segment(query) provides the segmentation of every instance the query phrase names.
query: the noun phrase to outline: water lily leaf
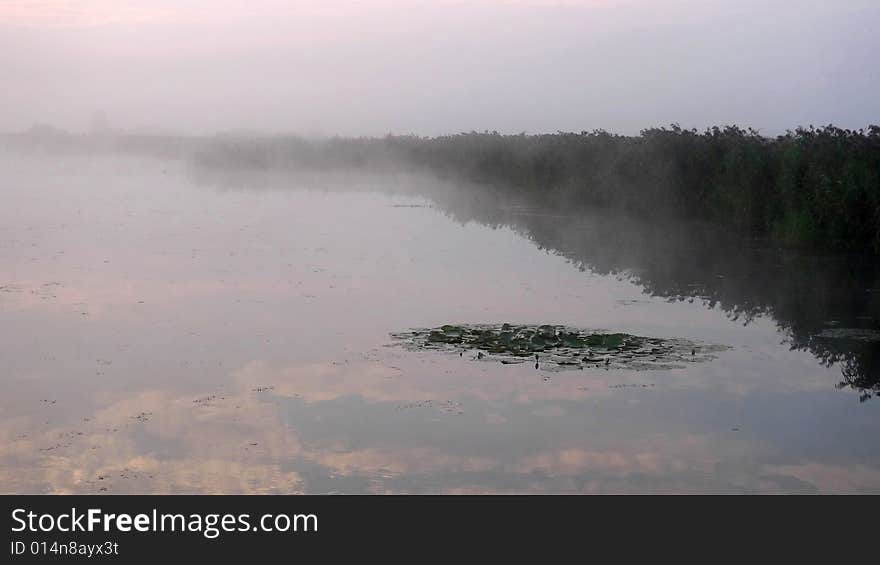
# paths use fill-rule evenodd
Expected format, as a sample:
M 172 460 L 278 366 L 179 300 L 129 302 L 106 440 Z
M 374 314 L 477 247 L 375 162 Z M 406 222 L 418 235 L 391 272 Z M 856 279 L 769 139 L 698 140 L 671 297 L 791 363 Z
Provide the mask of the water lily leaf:
M 478 350 L 473 359 L 480 360 L 499 361 L 504 364 L 517 364 L 525 362 L 525 358 L 535 356 L 546 370 L 595 368 L 640 370 L 681 368 L 690 363 L 707 361 L 715 358 L 714 354 L 728 348 L 724 346 L 707 344 L 681 339 L 664 339 L 547 324 L 537 325 L 516 325 L 505 324 L 455 325 L 448 324 L 437 328 L 426 328 L 391 334 L 396 344 L 412 350 L 429 349 L 460 353 L 466 350 Z

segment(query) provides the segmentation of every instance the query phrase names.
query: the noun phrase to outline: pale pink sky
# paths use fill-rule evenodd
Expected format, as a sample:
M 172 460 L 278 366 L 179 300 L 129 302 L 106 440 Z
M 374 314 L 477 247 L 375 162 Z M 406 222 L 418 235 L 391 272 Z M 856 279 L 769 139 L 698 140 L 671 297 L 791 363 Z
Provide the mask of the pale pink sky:
M 117 127 L 203 133 L 234 129 L 323 134 L 445 133 L 465 130 L 546 131 L 602 128 L 629 133 L 644 127 L 675 122 L 694 127 L 733 122 L 774 132 L 799 124 L 832 122 L 853 128 L 880 121 L 880 69 L 874 58 L 879 49 L 880 2 L 873 0 L 469 0 L 321 0 L 179 1 L 59 0 L 7 0 L 0 3 L 0 131 L 22 129 L 38 121 L 81 130 L 95 111 L 102 109 Z

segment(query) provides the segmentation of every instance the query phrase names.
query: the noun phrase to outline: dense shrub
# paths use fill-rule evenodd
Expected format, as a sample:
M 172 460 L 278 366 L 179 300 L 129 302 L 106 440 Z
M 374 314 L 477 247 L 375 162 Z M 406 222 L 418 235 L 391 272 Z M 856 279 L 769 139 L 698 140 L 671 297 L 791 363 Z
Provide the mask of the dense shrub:
M 784 242 L 819 247 L 880 249 L 880 127 L 874 125 L 865 130 L 845 130 L 833 126 L 801 128 L 771 140 L 754 131 L 731 126 L 711 128 L 701 132 L 674 127 L 646 129 L 637 137 L 616 136 L 603 131 L 541 135 L 502 135 L 495 133 L 472 133 L 434 138 L 398 137 L 384 139 L 395 155 L 444 175 L 454 175 L 481 182 L 488 182 L 566 206 L 618 206 L 637 213 L 663 213 L 710 220 L 752 236 L 771 236 Z
M 213 167 L 293 167 L 390 169 L 406 164 L 446 177 L 496 185 L 504 193 L 541 201 L 542 205 L 570 209 L 611 206 L 639 214 L 664 215 L 705 220 L 748 236 L 769 237 L 786 244 L 825 248 L 880 251 L 880 126 L 852 131 L 831 126 L 800 128 L 775 138 L 766 138 L 754 130 L 731 126 L 710 128 L 702 132 L 673 126 L 643 130 L 639 136 L 620 136 L 601 131 L 531 135 L 502 135 L 496 132 L 476 132 L 429 138 L 409 136 L 311 141 L 292 137 L 258 138 L 208 138 L 193 143 L 198 163 Z

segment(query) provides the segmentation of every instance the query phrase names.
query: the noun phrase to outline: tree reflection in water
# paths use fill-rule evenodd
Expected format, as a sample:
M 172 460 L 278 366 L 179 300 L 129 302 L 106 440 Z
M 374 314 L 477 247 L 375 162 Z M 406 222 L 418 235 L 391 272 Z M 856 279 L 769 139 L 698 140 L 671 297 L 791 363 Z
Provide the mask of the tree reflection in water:
M 528 196 L 513 205 L 507 192 L 502 196 L 484 187 L 460 187 L 429 193 L 442 210 L 458 222 L 475 221 L 495 227 L 508 227 L 530 239 L 539 247 L 564 257 L 582 270 L 622 277 L 642 287 L 646 294 L 672 301 L 701 301 L 706 307 L 722 309 L 730 319 L 747 325 L 760 315 L 773 318 L 792 350 L 807 350 L 824 366 L 840 365 L 842 379 L 836 386 L 858 391 L 862 402 L 880 393 L 880 267 L 874 256 L 809 252 L 775 247 L 763 240 L 742 240 L 706 225 L 627 217 L 607 211 L 572 215 L 553 205 Z

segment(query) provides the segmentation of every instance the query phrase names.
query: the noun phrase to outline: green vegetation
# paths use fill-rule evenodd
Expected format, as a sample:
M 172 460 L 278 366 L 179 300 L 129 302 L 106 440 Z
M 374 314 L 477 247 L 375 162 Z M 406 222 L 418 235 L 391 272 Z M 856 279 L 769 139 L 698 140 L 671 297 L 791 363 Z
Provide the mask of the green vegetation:
M 708 221 L 718 227 L 748 237 L 766 237 L 787 245 L 829 249 L 880 252 L 880 125 L 856 131 L 832 126 L 801 128 L 771 139 L 755 131 L 734 126 L 708 128 L 704 133 L 675 126 L 643 130 L 639 136 L 620 136 L 601 131 L 536 135 L 506 135 L 474 132 L 441 137 L 393 136 L 379 138 L 309 140 L 293 137 L 222 136 L 201 138 L 180 138 L 127 135 L 111 137 L 69 136 L 38 131 L 1 138 L 0 144 L 121 150 L 192 158 L 201 167 L 216 169 L 316 168 L 323 169 L 398 170 L 403 166 L 432 172 L 442 177 L 495 186 L 498 195 L 573 214 L 580 210 L 613 207 L 634 214 Z
M 681 368 L 684 363 L 703 362 L 714 358 L 712 353 L 726 349 L 722 346 L 702 344 L 680 339 L 666 339 L 643 337 L 621 333 L 610 333 L 572 328 L 558 325 L 513 325 L 505 323 L 500 325 L 445 325 L 438 328 L 418 329 L 391 335 L 411 350 L 435 350 L 462 353 L 472 351 L 474 360 L 494 360 L 506 364 L 532 362 L 548 370 L 596 368 L 611 368 L 636 370 Z
M 296 138 L 213 139 L 198 154 L 199 163 L 217 167 L 339 167 L 385 169 L 405 164 L 449 178 L 489 184 L 516 197 L 570 212 L 579 208 L 613 207 L 633 213 L 705 220 L 748 237 L 769 237 L 788 245 L 880 252 L 880 125 L 857 131 L 832 126 L 800 128 L 775 138 L 766 138 L 754 130 L 731 126 L 697 131 L 673 127 L 646 129 L 638 136 L 620 136 L 601 131 L 536 135 L 506 135 L 477 132 L 432 138 L 393 135 L 382 139 L 335 139 L 312 142 Z
M 880 126 L 856 131 L 832 127 L 799 129 L 770 140 L 757 132 L 736 127 L 712 128 L 702 133 L 674 127 L 644 130 L 638 138 L 612 135 L 602 131 L 531 136 L 505 136 L 493 133 L 467 134 L 432 139 L 392 138 L 387 141 L 398 146 L 409 161 L 442 174 L 509 187 L 559 209 L 611 206 L 639 214 L 663 214 L 708 221 L 750 237 L 770 237 L 786 244 L 813 247 L 880 251 Z

